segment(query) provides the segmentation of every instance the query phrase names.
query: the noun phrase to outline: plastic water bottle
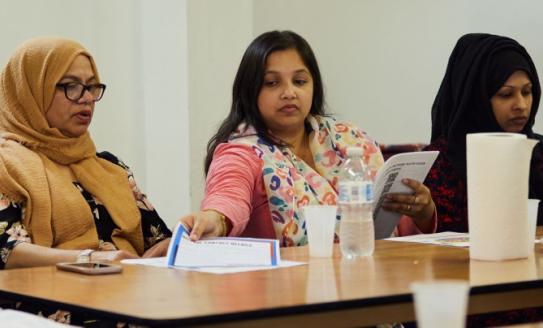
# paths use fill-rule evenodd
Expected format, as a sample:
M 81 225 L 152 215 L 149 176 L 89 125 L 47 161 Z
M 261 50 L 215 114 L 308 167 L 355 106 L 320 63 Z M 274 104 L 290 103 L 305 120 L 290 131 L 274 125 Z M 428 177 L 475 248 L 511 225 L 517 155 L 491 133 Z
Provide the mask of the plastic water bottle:
M 353 258 L 361 256 L 368 256 L 373 254 L 375 244 L 373 218 L 372 210 L 373 202 L 373 182 L 369 170 L 363 161 L 363 149 L 358 147 L 349 147 L 347 150 L 347 158 L 341 168 L 339 186 L 339 212 L 341 217 L 340 230 L 340 248 L 343 256 L 347 258 Z

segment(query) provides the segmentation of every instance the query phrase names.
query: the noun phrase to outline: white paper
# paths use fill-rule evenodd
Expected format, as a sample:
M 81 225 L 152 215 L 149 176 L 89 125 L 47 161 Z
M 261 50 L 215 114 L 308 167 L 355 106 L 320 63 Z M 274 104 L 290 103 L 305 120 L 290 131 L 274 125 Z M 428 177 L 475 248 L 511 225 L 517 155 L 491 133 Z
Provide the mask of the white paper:
M 430 244 L 446 246 L 461 247 L 469 247 L 469 233 L 447 232 L 441 232 L 439 233 L 427 234 L 423 234 L 407 236 L 389 238 L 385 239 L 391 241 L 410 242 L 417 243 Z
M 438 151 L 422 151 L 420 152 L 410 152 L 397 154 L 389 158 L 379 170 L 375 180 L 374 190 L 375 194 L 374 219 L 375 235 L 375 239 L 380 239 L 390 237 L 398 223 L 401 214 L 385 210 L 381 206 L 387 193 L 402 193 L 413 194 L 412 190 L 400 181 L 405 178 L 423 182 L 439 153 Z
M 243 238 L 228 237 L 204 239 L 194 242 L 190 240 L 186 229 L 182 224 L 178 224 L 175 229 L 167 252 L 168 265 L 172 266 L 195 267 L 265 266 L 276 266 L 280 264 L 280 259 L 279 244 L 277 240 L 271 239 Z
M 0 321 L 2 327 L 19 328 L 29 328 L 33 327 L 40 328 L 59 328 L 76 327 L 70 325 L 58 323 L 51 320 L 28 313 L 23 312 L 9 309 L 4 310 L 0 309 Z
M 532 238 L 528 238 L 528 221 L 527 216 L 528 184 L 530 161 L 533 147 L 537 141 L 526 139 L 526 135 L 509 133 L 478 133 L 467 135 L 467 180 L 468 202 L 468 217 L 471 243 L 470 258 L 482 260 L 501 260 L 521 258 L 526 258 L 533 250 Z
M 429 234 L 422 234 L 406 236 L 399 237 L 395 237 L 384 239 L 391 241 L 409 242 L 418 243 L 440 245 L 444 246 L 463 247 L 470 247 L 469 238 L 469 233 L 464 233 L 452 232 L 446 231 L 448 232 L 444 232 Z M 540 239 L 536 239 L 533 243 L 540 243 Z
M 166 257 L 162 257 L 158 258 L 132 259 L 127 259 L 120 261 L 125 264 L 140 265 L 177 269 L 189 271 L 193 271 L 216 274 L 221 274 L 234 273 L 263 270 L 266 270 L 289 267 L 301 265 L 305 265 L 307 263 L 303 262 L 287 261 L 282 260 L 279 265 L 271 267 L 272 266 L 260 266 L 238 267 L 204 267 L 200 268 L 196 267 L 186 267 L 168 266 Z

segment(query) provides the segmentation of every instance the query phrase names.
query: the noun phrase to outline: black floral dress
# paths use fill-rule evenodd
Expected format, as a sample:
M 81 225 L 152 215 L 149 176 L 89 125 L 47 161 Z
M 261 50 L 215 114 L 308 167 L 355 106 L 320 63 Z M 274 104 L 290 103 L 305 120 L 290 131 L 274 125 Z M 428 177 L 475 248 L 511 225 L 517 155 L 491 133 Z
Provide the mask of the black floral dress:
M 134 179 L 133 173 L 125 164 L 112 154 L 107 152 L 97 153 L 100 158 L 105 159 L 125 169 L 133 195 L 141 216 L 145 251 L 159 242 L 171 236 L 171 232 L 143 193 L 139 189 Z M 32 241 L 22 221 L 25 205 L 14 202 L 0 195 L 0 269 L 4 269 L 12 250 L 20 243 Z M 80 185 L 73 182 L 87 202 L 90 210 L 93 214 L 100 244 L 106 246 L 107 250 L 114 246 L 111 237 L 112 232 L 116 225 L 104 206 Z M 36 309 L 20 303 L 13 304 L 5 303 L 1 307 L 6 306 L 42 315 L 59 322 L 78 324 L 84 324 L 84 320 L 73 320 L 69 312 L 52 309 Z
M 425 148 L 424 151 L 439 151 L 440 153 L 428 174 L 424 184 L 429 188 L 436 207 L 438 216 L 437 227 L 437 232 L 447 231 L 464 232 L 468 232 L 467 207 L 467 188 L 466 181 L 457 171 L 448 155 L 448 149 L 446 139 L 440 138 Z

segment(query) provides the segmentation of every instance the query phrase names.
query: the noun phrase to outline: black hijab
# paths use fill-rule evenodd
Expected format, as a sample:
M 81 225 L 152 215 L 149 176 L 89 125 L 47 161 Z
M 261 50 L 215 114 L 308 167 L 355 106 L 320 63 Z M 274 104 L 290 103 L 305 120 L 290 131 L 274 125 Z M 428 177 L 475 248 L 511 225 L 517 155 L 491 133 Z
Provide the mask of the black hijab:
M 432 142 L 439 138 L 446 138 L 449 149 L 449 155 L 453 165 L 462 176 L 466 177 L 466 134 L 478 132 L 503 132 L 493 113 L 490 99 L 503 85 L 514 72 L 520 70 L 525 71 L 532 83 L 532 90 L 533 100 L 529 120 L 521 133 L 532 139 L 541 139 L 532 130 L 541 96 L 541 89 L 535 65 L 524 47 L 514 40 L 506 37 L 487 34 L 466 34 L 459 39 L 450 57 L 445 74 L 432 108 Z M 535 148 L 533 153 L 530 174 L 530 198 L 543 199 L 543 177 L 541 171 L 543 146 L 539 143 Z

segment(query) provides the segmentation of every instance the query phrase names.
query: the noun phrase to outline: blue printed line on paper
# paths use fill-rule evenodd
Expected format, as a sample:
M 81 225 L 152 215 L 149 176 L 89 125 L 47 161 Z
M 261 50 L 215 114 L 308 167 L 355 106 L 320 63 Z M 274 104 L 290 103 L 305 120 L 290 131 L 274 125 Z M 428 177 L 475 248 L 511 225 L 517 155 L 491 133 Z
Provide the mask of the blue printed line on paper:
M 175 262 L 175 260 L 179 246 L 181 239 L 182 235 L 184 234 L 186 230 L 182 224 L 180 224 L 174 239 L 173 242 L 172 240 L 173 244 L 172 251 L 169 258 L 168 259 L 168 266 L 173 266 Z

